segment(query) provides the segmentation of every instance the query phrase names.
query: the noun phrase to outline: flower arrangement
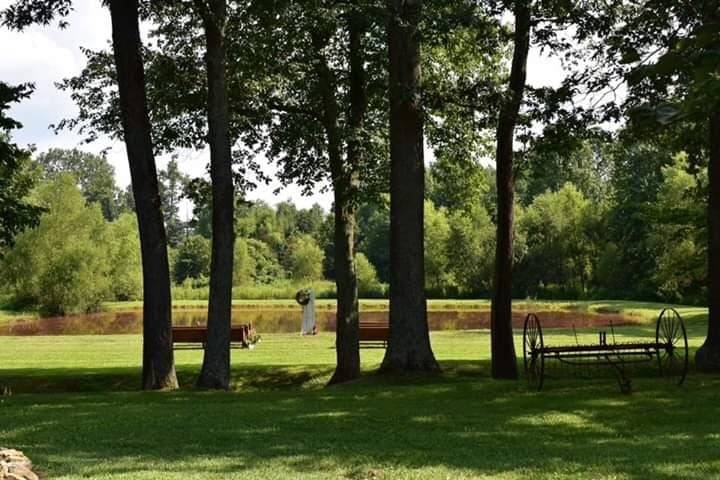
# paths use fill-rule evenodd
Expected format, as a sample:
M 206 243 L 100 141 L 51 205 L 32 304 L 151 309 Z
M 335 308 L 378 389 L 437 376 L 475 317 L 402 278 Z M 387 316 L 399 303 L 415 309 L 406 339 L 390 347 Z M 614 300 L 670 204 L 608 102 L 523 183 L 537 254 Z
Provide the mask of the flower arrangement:
M 296 293 L 295 299 L 299 305 L 303 306 L 307 305 L 310 301 L 311 296 L 311 292 L 310 289 L 305 288 L 300 290 Z

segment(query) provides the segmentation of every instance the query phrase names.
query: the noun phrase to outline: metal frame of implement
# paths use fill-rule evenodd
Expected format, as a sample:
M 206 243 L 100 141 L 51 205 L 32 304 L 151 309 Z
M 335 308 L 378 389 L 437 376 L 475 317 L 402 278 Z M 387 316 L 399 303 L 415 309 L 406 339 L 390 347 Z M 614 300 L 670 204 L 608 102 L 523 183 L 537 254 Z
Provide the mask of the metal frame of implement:
M 545 345 L 542 328 L 538 316 L 532 313 L 526 316 L 523 332 L 523 353 L 525 372 L 531 386 L 542 389 L 546 375 L 546 361 L 552 360 L 571 365 L 602 365 L 611 366 L 617 375 L 620 389 L 623 393 L 630 393 L 630 381 L 626 375 L 625 366 L 629 364 L 651 362 L 657 360 L 660 376 L 678 377 L 678 386 L 684 382 L 688 369 L 688 348 L 687 335 L 684 323 L 678 312 L 672 308 L 666 308 L 660 313 L 656 325 L 655 342 L 639 342 L 615 343 L 613 329 L 613 342 L 608 344 L 606 332 L 600 332 L 598 343 L 554 346 Z

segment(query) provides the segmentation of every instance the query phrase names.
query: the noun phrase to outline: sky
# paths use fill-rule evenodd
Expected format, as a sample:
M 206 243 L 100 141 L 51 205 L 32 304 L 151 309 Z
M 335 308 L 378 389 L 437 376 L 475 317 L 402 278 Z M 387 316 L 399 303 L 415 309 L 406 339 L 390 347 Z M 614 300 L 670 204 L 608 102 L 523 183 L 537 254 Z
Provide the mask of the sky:
M 63 119 L 74 117 L 77 110 L 69 94 L 56 88 L 54 83 L 79 73 L 85 65 L 85 58 L 79 47 L 102 49 L 109 47 L 111 29 L 109 11 L 101 6 L 101 0 L 75 0 L 73 12 L 67 19 L 69 26 L 62 31 L 55 25 L 44 27 L 34 26 L 22 32 L 12 32 L 0 26 L 0 80 L 13 84 L 31 82 L 35 84 L 35 90 L 31 97 L 10 109 L 10 116 L 23 124 L 23 128 L 13 132 L 14 140 L 21 145 L 34 145 L 38 153 L 53 148 L 77 148 L 98 153 L 107 148 L 108 161 L 114 166 L 118 185 L 124 187 L 131 181 L 123 143 L 104 137 L 91 144 L 82 144 L 82 138 L 71 131 L 63 131 L 56 135 L 49 127 Z M 306 208 L 317 202 L 328 211 L 332 201 L 331 192 L 316 193 L 311 196 L 303 196 L 299 188 L 293 186 L 285 187 L 276 196 L 273 191 L 280 185 L 261 186 L 248 195 L 250 200 L 262 200 L 272 204 L 290 199 L 300 207 Z M 532 49 L 528 63 L 528 82 L 534 86 L 555 86 L 565 77 L 558 60 L 541 55 L 539 51 Z M 203 175 L 209 155 L 207 151 L 176 151 L 181 170 L 194 177 Z M 170 155 L 157 158 L 159 168 L 165 168 Z M 0 11 L 11 4 L 11 0 L 0 0 Z M 266 173 L 272 174 L 274 167 L 265 164 Z

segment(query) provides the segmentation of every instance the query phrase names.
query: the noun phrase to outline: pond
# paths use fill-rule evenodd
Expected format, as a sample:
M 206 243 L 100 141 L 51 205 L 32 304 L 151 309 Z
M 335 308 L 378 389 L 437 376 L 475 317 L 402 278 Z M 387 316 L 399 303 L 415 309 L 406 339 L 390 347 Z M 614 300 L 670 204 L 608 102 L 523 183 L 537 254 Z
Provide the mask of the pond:
M 133 310 L 37 319 L 16 320 L 0 326 L 0 336 L 66 335 L 109 334 L 138 334 L 142 332 L 142 310 Z M 252 323 L 259 333 L 291 333 L 300 331 L 302 311 L 298 309 L 233 309 L 232 319 L 234 324 Z M 595 314 L 584 312 L 551 312 L 537 312 L 544 328 L 587 328 L 628 325 L 637 323 L 634 319 L 614 314 Z M 490 312 L 474 310 L 443 310 L 427 312 L 430 330 L 459 330 L 488 329 L 490 324 Z M 207 311 L 198 309 L 179 309 L 173 311 L 173 324 L 179 326 L 205 325 Z M 318 309 L 317 314 L 318 331 L 335 331 L 335 311 L 328 309 Z M 388 321 L 388 311 L 368 311 L 361 313 L 361 320 Z M 513 313 L 513 327 L 521 329 L 527 312 L 517 311 Z

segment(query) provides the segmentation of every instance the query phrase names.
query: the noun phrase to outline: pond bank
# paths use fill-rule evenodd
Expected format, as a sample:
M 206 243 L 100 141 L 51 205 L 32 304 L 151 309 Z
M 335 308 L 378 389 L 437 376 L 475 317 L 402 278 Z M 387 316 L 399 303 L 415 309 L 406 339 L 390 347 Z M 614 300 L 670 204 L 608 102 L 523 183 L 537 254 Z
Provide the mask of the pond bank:
M 142 310 L 120 311 L 116 310 L 103 313 L 11 321 L 0 326 L 0 336 L 77 335 L 99 335 L 138 334 L 142 332 L 143 321 Z M 234 308 L 232 318 L 233 324 L 253 324 L 259 333 L 299 333 L 302 320 L 300 307 L 292 309 L 273 308 L 259 309 Z M 546 328 L 588 328 L 631 325 L 638 325 L 642 323 L 638 318 L 612 314 L 602 314 L 574 311 L 536 311 Z M 487 330 L 490 326 L 490 311 L 476 309 L 472 310 L 432 310 L 428 312 L 428 322 L 431 331 L 452 330 Z M 201 326 L 206 324 L 207 312 L 201 309 L 177 309 L 173 315 L 173 324 L 177 326 Z M 322 332 L 335 332 L 335 311 L 331 309 L 317 309 L 317 329 Z M 388 311 L 363 311 L 361 313 L 361 321 L 388 322 Z M 513 325 L 518 331 L 522 330 L 527 311 L 515 310 L 513 314 Z
M 669 305 L 660 303 L 614 300 L 575 301 L 561 300 L 556 301 L 536 300 L 514 300 L 514 309 L 519 312 L 570 312 L 588 314 L 606 314 L 630 317 L 637 323 L 652 323 L 662 309 Z M 490 312 L 490 300 L 431 299 L 427 303 L 429 312 Z M 299 308 L 294 299 L 284 300 L 233 300 L 233 310 L 283 310 L 296 313 Z M 102 305 L 103 312 L 136 312 L 142 310 L 142 301 L 129 301 L 127 302 L 107 302 Z M 0 308 L 0 325 L 19 320 L 38 318 L 39 314 L 35 311 L 16 311 Z M 685 319 L 691 321 L 707 319 L 707 309 L 703 307 L 673 305 Z M 360 301 L 361 312 L 388 312 L 388 300 L 364 299 Z M 173 302 L 173 310 L 204 310 L 207 306 L 207 300 L 178 300 Z M 318 312 L 333 312 L 335 308 L 335 299 L 320 299 L 315 302 Z

